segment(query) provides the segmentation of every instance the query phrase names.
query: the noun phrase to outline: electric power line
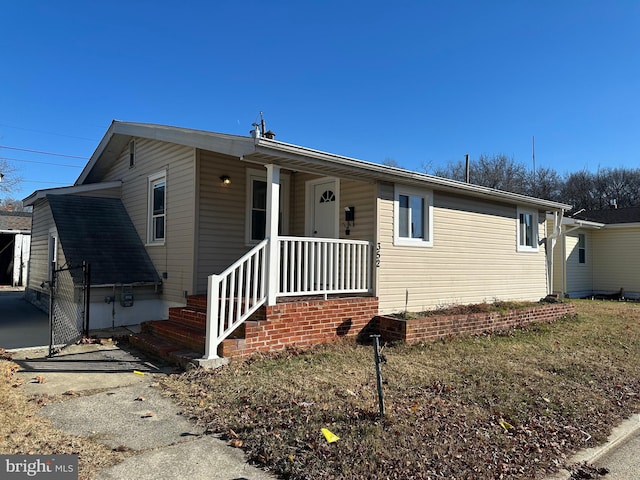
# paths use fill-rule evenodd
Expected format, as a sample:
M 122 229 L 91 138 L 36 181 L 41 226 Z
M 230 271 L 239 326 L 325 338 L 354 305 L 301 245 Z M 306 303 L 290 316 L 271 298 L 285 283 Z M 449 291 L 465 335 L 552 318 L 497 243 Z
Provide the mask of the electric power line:
M 86 157 L 77 156 L 57 153 L 42 151 L 27 149 L 15 147 L 11 147 L 2 145 L 0 145 L 0 149 L 4 149 L 34 153 L 48 155 L 64 157 L 69 158 L 75 158 L 85 160 L 89 159 Z
M 37 164 L 52 165 L 61 167 L 80 168 L 84 168 L 82 167 L 84 166 L 80 165 L 60 164 L 51 162 L 45 162 L 19 159 L 7 157 L 0 157 L 0 160 L 17 161 L 15 162 L 33 163 Z
M 0 127 L 10 128 L 20 130 L 51 135 L 69 138 L 84 140 L 95 142 L 96 140 L 94 139 L 83 137 L 69 135 L 52 132 L 45 131 L 26 128 L 9 125 L 0 122 Z

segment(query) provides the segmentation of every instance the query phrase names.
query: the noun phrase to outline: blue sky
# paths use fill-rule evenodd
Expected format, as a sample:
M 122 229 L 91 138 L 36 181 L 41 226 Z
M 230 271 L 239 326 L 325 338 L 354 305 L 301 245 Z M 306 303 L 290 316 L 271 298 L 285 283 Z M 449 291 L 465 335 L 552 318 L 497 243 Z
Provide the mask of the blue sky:
M 134 0 L 101 2 L 20 0 L 0 2 L 0 145 L 89 158 L 113 119 L 181 126 L 247 136 L 260 111 L 278 140 L 375 162 L 391 158 L 407 169 L 420 169 L 426 164 L 436 167 L 472 155 L 504 153 L 530 165 L 532 135 L 535 139 L 536 166 L 553 167 L 560 173 L 611 167 L 640 168 L 640 2 L 634 1 L 332 1 L 191 1 Z M 14 166 L 25 180 L 12 197 L 23 198 L 35 190 L 73 184 L 86 160 L 0 148 L 0 156 Z

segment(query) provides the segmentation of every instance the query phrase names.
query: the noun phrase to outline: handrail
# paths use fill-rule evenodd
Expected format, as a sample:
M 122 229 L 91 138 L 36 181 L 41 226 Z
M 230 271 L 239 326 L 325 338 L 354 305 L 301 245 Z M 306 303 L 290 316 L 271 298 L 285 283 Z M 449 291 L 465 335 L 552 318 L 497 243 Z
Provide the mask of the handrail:
M 269 241 L 265 239 L 244 255 L 221 273 L 210 275 L 208 281 L 207 316 L 206 328 L 205 359 L 212 359 L 218 358 L 217 351 L 219 345 L 226 338 L 261 306 L 266 302 L 266 256 L 265 251 Z

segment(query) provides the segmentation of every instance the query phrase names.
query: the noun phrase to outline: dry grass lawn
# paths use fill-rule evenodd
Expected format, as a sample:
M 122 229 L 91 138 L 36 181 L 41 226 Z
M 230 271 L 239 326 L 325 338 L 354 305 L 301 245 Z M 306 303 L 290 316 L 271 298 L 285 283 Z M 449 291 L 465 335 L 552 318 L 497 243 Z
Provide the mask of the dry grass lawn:
M 207 427 L 210 432 L 223 433 L 233 445 L 243 448 L 252 461 L 288 479 L 454 479 L 543 478 L 563 465 L 572 452 L 602 442 L 616 424 L 640 408 L 640 303 L 578 301 L 576 317 L 499 335 L 488 335 L 413 346 L 400 345 L 386 346 L 383 352 L 387 362 L 382 367 L 387 416 L 379 418 L 372 347 L 347 342 L 319 347 L 306 352 L 289 351 L 275 356 L 256 357 L 246 362 L 236 362 L 215 372 L 195 370 L 166 378 L 164 389 L 183 406 L 185 414 Z M 12 362 L 0 359 L 0 453 L 78 453 L 80 462 L 80 478 L 89 479 L 99 469 L 122 460 L 125 455 L 89 440 L 63 434 L 36 414 L 43 398 L 27 399 L 20 393 Z M 326 427 L 341 439 L 329 444 L 320 431 Z
M 323 346 L 304 353 L 291 351 L 276 356 L 256 358 L 244 363 L 234 363 L 215 372 L 192 371 L 168 379 L 165 386 L 184 407 L 185 412 L 213 432 L 223 432 L 233 445 L 242 447 L 253 461 L 289 479 L 418 479 L 435 478 L 458 479 L 542 478 L 565 464 L 571 452 L 604 441 L 613 426 L 640 408 L 640 304 L 614 302 L 580 301 L 577 317 L 498 335 L 491 335 L 413 346 L 387 346 L 383 352 L 388 362 L 382 366 L 387 416 L 379 419 L 372 347 L 348 343 Z M 327 443 L 320 430 L 325 427 L 341 438 L 335 443 Z

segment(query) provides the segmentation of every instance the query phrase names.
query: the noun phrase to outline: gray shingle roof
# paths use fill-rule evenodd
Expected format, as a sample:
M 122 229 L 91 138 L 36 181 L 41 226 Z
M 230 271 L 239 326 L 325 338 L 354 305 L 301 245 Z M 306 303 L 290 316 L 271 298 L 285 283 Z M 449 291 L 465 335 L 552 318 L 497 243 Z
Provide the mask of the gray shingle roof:
M 0 211 L 0 230 L 8 230 L 31 231 L 32 215 L 30 212 L 16 212 Z
M 611 208 L 587 211 L 582 212 L 574 216 L 574 218 L 601 223 L 608 224 L 635 223 L 640 222 L 640 207 L 629 207 L 627 208 L 618 208 L 620 209 Z
M 131 284 L 136 283 L 160 283 L 160 279 L 138 234 L 121 200 L 113 198 L 102 198 L 72 195 L 47 195 L 58 233 L 60 243 L 69 266 L 80 266 L 84 260 L 91 265 L 91 285 Z M 75 281 L 75 276 L 82 273 L 73 271 Z

